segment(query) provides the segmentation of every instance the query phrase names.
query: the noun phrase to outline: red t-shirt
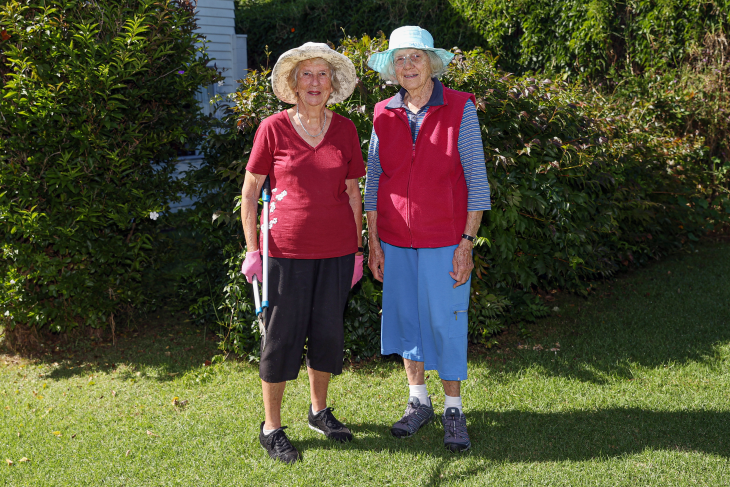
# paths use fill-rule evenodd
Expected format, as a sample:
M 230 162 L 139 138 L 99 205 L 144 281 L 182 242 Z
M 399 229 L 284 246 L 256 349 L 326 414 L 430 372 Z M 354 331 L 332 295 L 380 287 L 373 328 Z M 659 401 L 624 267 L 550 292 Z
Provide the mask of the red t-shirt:
M 346 190 L 346 180 L 362 177 L 366 174 L 357 131 L 352 121 L 335 113 L 329 128 L 320 144 L 314 148 L 304 141 L 294 128 L 286 112 L 282 111 L 263 120 L 255 135 L 253 146 L 246 169 L 250 172 L 261 175 L 269 175 L 272 191 L 269 216 L 270 221 L 269 256 L 276 257 L 306 259 L 334 258 L 357 252 L 357 232 L 353 213 Z

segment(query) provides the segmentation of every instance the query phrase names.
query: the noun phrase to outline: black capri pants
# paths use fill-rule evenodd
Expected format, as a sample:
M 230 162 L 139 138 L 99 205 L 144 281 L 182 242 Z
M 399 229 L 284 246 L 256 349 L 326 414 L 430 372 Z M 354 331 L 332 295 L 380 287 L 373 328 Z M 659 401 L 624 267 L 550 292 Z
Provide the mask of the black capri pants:
M 351 254 L 340 257 L 321 259 L 294 259 L 269 257 L 269 307 L 264 315 L 267 333 L 265 345 L 261 352 L 260 377 L 264 382 L 275 383 L 296 379 L 301 365 L 301 358 L 306 342 L 307 346 L 306 364 L 312 369 L 337 375 L 342 372 L 344 353 L 344 311 L 353 276 L 355 255 Z

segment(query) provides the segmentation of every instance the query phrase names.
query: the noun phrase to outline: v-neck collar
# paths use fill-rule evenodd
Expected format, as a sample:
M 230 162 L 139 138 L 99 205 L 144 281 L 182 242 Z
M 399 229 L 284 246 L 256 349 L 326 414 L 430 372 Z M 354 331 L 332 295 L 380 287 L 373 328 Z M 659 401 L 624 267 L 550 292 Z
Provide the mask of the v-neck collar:
M 444 97 L 444 89 L 442 83 L 435 76 L 432 80 L 434 85 L 429 101 L 424 106 L 419 109 L 419 112 L 424 109 L 434 106 L 439 106 L 445 104 Z M 407 92 L 402 86 L 399 91 L 384 108 L 391 109 L 403 108 L 408 109 L 407 105 L 405 103 L 405 96 Z
M 289 115 L 287 110 L 283 110 L 282 113 L 286 119 L 287 124 L 294 133 L 297 138 L 305 145 L 315 152 L 324 143 L 333 127 L 334 120 L 336 115 L 333 111 L 330 122 L 330 125 L 322 138 L 319 143 L 315 147 L 310 144 L 297 132 L 293 122 Z

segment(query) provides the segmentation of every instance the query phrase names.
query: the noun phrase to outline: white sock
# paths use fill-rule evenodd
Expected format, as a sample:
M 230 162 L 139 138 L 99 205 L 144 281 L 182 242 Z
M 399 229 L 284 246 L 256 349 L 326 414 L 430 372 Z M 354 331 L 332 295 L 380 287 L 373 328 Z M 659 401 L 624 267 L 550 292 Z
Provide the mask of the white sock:
M 458 408 L 461 415 L 462 411 L 462 400 L 460 396 L 453 397 L 445 394 L 444 412 L 449 408 Z
M 317 415 L 318 414 L 326 409 L 326 407 L 319 411 L 314 411 L 313 406 L 314 405 L 310 405 L 310 409 L 311 409 L 313 415 Z
M 275 429 L 265 429 L 264 427 L 263 432 L 264 436 L 268 436 L 275 431 L 277 430 Z
M 429 400 L 426 384 L 420 385 L 409 385 L 409 392 L 410 396 L 414 396 L 419 400 L 421 404 L 430 405 L 430 398 Z

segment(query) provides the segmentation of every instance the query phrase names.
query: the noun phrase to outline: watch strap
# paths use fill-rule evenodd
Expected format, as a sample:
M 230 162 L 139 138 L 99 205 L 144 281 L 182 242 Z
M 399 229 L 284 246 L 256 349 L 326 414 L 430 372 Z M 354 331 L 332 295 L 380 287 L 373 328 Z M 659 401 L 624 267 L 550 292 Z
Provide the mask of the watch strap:
M 475 237 L 466 234 L 462 234 L 462 238 L 467 240 L 473 243 L 475 241 Z

